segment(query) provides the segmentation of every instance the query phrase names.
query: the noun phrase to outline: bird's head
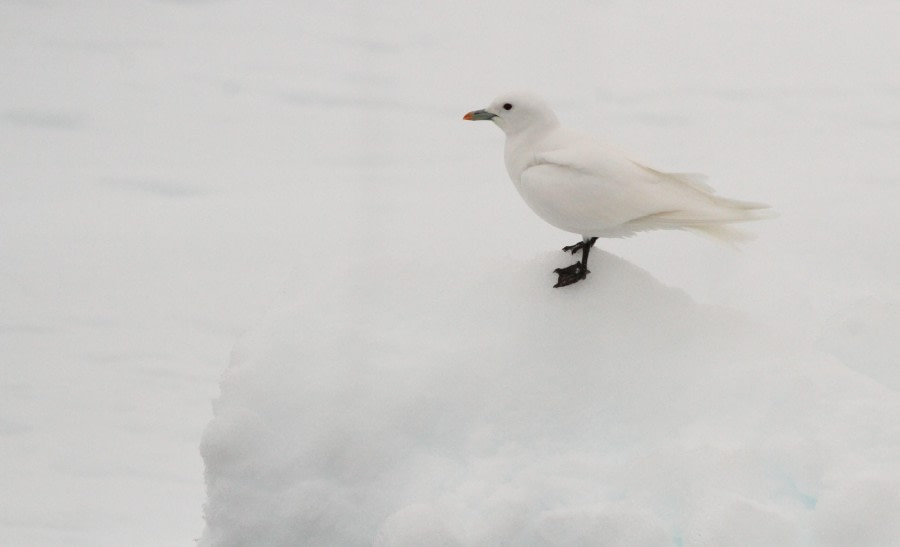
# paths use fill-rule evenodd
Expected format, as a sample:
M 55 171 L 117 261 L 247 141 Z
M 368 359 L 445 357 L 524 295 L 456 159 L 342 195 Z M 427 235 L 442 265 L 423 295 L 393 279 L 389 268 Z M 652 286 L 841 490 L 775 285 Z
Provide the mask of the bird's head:
M 498 97 L 487 108 L 470 112 L 465 115 L 463 119 L 468 120 L 491 120 L 508 135 L 545 127 L 548 128 L 556 126 L 559 122 L 554 113 L 542 99 L 530 93 L 508 93 Z

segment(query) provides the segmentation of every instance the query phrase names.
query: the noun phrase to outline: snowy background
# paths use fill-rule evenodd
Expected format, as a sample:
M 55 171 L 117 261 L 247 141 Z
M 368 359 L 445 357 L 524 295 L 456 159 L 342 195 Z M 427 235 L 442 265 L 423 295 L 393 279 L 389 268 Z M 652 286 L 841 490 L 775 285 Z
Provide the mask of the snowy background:
M 900 5 L 892 1 L 694 2 L 462 3 L 367 2 L 0 0 L 0 527 L 2 545 L 92 545 L 292 544 L 467 545 L 891 545 L 900 533 L 900 248 L 895 214 L 900 194 Z M 660 170 L 705 172 L 724 196 L 770 202 L 782 216 L 751 226 L 759 238 L 738 253 L 684 233 L 658 233 L 599 243 L 587 282 L 554 291 L 552 269 L 572 262 L 557 249 L 578 239 L 540 222 L 521 202 L 503 170 L 501 131 L 460 119 L 505 90 L 525 88 L 546 96 L 564 123 L 603 136 Z

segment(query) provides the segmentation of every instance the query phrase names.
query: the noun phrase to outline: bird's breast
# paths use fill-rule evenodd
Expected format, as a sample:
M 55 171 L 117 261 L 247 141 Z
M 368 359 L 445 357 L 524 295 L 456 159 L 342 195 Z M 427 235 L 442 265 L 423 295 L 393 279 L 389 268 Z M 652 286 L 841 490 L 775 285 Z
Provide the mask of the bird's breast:
M 539 152 L 542 148 L 544 139 L 531 135 L 523 135 L 515 137 L 508 137 L 506 141 L 504 156 L 505 164 L 509 175 L 513 182 L 518 183 L 523 172 L 535 163 Z

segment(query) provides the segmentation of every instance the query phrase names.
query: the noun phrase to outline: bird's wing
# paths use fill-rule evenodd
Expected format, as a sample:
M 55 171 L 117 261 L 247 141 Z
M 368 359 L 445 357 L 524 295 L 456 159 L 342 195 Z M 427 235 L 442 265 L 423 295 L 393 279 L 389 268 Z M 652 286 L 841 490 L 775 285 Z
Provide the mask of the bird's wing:
M 703 183 L 701 178 L 688 175 L 670 175 L 640 165 L 613 148 L 589 141 L 579 141 L 565 147 L 536 153 L 522 176 L 529 176 L 529 171 L 538 171 L 546 176 L 563 175 L 581 180 L 581 184 L 595 189 L 596 198 L 600 200 L 613 200 L 615 206 L 620 213 L 617 217 L 625 215 L 632 219 L 662 212 L 682 209 L 689 203 L 698 199 L 705 201 L 712 193 L 712 189 Z
M 764 204 L 740 201 L 716 196 L 701 174 L 665 173 L 637 163 L 617 149 L 590 139 L 569 137 L 559 146 L 549 146 L 534 154 L 533 159 L 522 173 L 522 181 L 532 186 L 544 184 L 560 187 L 559 179 L 569 181 L 568 193 L 576 193 L 581 209 L 589 209 L 610 224 L 653 227 L 670 224 L 685 225 L 742 221 L 760 217 L 750 211 L 766 208 Z
M 534 165 L 549 164 L 565 167 L 594 176 L 618 181 L 636 187 L 644 187 L 657 193 L 661 191 L 665 194 L 712 195 L 716 192 L 706 181 L 706 175 L 694 173 L 670 173 L 659 171 L 636 162 L 614 147 L 585 138 L 573 140 L 569 146 L 549 150 L 535 154 Z
M 520 174 L 517 186 L 522 196 L 532 209 L 548 222 L 565 230 L 585 234 L 603 234 L 617 231 L 621 226 L 635 219 L 680 208 L 669 192 L 659 192 L 646 182 L 647 172 L 623 156 L 615 154 L 602 155 L 605 151 L 589 156 L 576 147 L 569 146 L 535 153 Z

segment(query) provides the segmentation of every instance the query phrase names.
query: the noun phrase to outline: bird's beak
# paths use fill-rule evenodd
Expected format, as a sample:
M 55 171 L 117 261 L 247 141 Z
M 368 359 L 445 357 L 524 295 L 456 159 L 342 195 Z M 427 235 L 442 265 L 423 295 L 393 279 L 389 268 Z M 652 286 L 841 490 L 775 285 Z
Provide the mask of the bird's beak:
M 482 109 L 480 110 L 472 111 L 464 115 L 463 119 L 466 120 L 476 121 L 479 120 L 489 120 L 497 116 L 494 114 Z

